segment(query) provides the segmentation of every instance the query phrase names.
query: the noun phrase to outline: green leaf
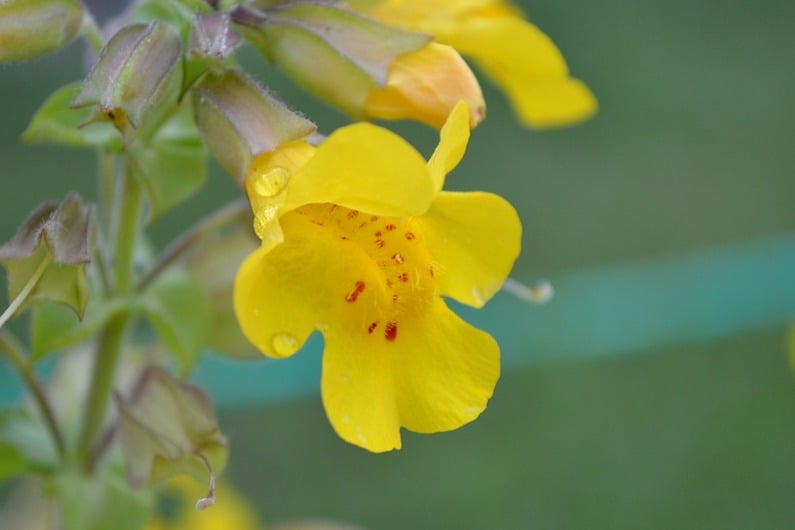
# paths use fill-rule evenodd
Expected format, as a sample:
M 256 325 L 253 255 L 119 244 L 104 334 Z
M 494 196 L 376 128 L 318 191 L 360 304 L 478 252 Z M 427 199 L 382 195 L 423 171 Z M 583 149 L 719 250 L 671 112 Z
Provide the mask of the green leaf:
M 206 394 L 198 387 L 177 381 L 161 368 L 153 366 L 145 370 L 129 401 L 116 394 L 115 398 L 119 414 L 119 433 L 125 460 L 128 481 L 134 488 L 153 484 L 179 473 L 187 473 L 197 477 L 206 477 L 219 473 L 225 465 L 227 456 L 227 441 L 218 427 L 212 405 Z
M 186 257 L 185 265 L 195 276 L 206 291 L 211 301 L 211 316 L 207 346 L 224 355 L 237 358 L 263 359 L 262 355 L 243 335 L 234 312 L 233 303 L 233 289 L 236 272 L 245 257 L 255 250 L 261 242 L 253 233 L 249 211 L 241 219 L 207 236 L 197 248 Z
M 56 468 L 58 460 L 57 451 L 46 428 L 38 419 L 21 410 L 0 409 L 0 480 L 5 473 L 12 472 L 20 465 L 24 463 L 24 470 L 40 473 L 50 473 Z
M 24 454 L 13 445 L 11 443 L 0 441 L 0 483 L 23 473 L 27 468 L 27 463 Z
M 45 203 L 35 209 L 10 240 L 0 247 L 0 263 L 7 269 L 9 284 L 9 299 L 14 300 L 25 298 L 14 313 L 18 313 L 41 299 L 49 299 L 67 305 L 73 309 L 78 316 L 82 316 L 88 297 L 86 266 L 90 260 L 89 243 L 93 213 L 92 207 L 86 204 L 75 194 L 71 194 L 59 204 Z
M 91 109 L 71 109 L 69 105 L 80 89 L 81 82 L 74 82 L 60 88 L 51 95 L 38 110 L 22 135 L 22 139 L 26 142 L 49 142 L 77 147 L 102 147 L 110 150 L 119 151 L 122 145 L 120 133 L 109 123 L 99 123 L 86 127 L 81 126 L 88 121 L 92 113 Z
M 144 526 L 153 510 L 154 500 L 152 492 L 147 490 L 138 492 L 130 490 L 123 478 L 121 466 L 111 464 L 101 476 L 87 476 L 76 471 L 65 472 L 57 477 L 54 482 L 66 530 L 139 530 Z
M 187 104 L 169 120 L 163 126 L 151 142 L 145 145 L 137 144 L 133 147 L 130 157 L 136 177 L 143 182 L 151 204 L 150 221 L 155 219 L 187 198 L 199 189 L 205 181 L 206 171 L 206 151 Z
M 202 287 L 195 278 L 185 271 L 178 269 L 170 269 L 159 277 L 136 301 L 136 309 L 144 314 L 152 324 L 166 347 L 175 357 L 181 373 L 185 374 L 191 370 L 198 358 L 201 348 L 205 345 L 210 322 L 210 306 L 209 301 Z
M 31 320 L 31 339 L 32 361 L 36 362 L 49 353 L 65 349 L 83 342 L 93 335 L 110 319 L 131 309 L 127 299 L 102 300 L 92 299 L 87 305 L 82 321 L 76 315 L 65 306 L 46 302 L 40 304 L 33 309 Z

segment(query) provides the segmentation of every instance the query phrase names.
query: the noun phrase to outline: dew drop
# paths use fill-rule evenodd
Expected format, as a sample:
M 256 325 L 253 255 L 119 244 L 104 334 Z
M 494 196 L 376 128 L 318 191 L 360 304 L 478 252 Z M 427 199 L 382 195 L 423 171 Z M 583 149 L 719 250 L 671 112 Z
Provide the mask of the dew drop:
M 276 196 L 285 188 L 289 180 L 290 174 L 285 168 L 280 167 L 276 167 L 258 176 L 254 184 L 254 190 L 259 196 L 267 198 Z
M 296 352 L 299 345 L 296 337 L 288 333 L 277 333 L 272 340 L 272 345 L 277 354 L 284 356 L 290 355 Z

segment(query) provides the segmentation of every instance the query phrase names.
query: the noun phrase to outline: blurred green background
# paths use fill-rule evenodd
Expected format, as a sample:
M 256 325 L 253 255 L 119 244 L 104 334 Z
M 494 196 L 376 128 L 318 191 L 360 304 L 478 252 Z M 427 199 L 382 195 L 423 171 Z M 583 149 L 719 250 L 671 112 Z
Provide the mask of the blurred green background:
M 402 452 L 372 456 L 335 438 L 315 392 L 281 400 L 253 401 L 231 396 L 235 377 L 210 387 L 221 401 L 220 420 L 232 443 L 232 460 L 226 476 L 243 490 L 268 522 L 309 515 L 347 520 L 372 529 L 440 528 L 473 529 L 774 529 L 795 527 L 795 383 L 788 359 L 787 321 L 795 312 L 795 278 L 788 279 L 795 250 L 795 112 L 793 64 L 795 5 L 777 1 L 535 1 L 521 2 L 529 15 L 562 49 L 574 74 L 589 84 L 601 102 L 599 116 L 572 129 L 542 132 L 523 131 L 513 119 L 501 95 L 485 84 L 490 118 L 476 130 L 465 160 L 447 181 L 455 189 L 488 189 L 507 196 L 522 214 L 525 246 L 514 275 L 527 283 L 548 277 L 560 293 L 548 306 L 527 308 L 504 296 L 472 319 L 499 335 L 506 326 L 539 330 L 507 336 L 502 346 L 508 363 L 489 408 L 477 422 L 455 432 L 431 436 L 405 435 Z M 0 159 L 3 186 L 0 195 L 0 238 L 6 239 L 29 210 L 45 198 L 58 199 L 75 187 L 91 199 L 94 182 L 93 154 L 46 146 L 22 146 L 17 139 L 38 104 L 56 87 L 74 78 L 83 58 L 75 47 L 48 60 L 0 68 Z M 206 190 L 156 224 L 154 242 L 162 246 L 190 220 L 239 193 L 215 165 Z M 327 131 L 345 120 L 296 92 L 275 72 L 251 55 L 255 74 Z M 401 123 L 398 127 L 427 152 L 435 145 L 434 133 Z M 316 372 L 308 371 L 306 386 L 317 388 Z

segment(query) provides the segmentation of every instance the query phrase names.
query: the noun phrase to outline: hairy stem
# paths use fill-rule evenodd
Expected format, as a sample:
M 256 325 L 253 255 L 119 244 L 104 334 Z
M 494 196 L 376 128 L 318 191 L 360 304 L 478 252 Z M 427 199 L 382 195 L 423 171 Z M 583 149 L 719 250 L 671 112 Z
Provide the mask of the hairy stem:
M 115 377 L 116 368 L 124 343 L 130 318 L 124 313 L 111 319 L 101 333 L 96 348 L 90 388 L 86 403 L 86 409 L 76 451 L 76 455 L 86 473 L 92 472 L 95 459 L 91 458 L 92 446 L 104 423 L 106 410 Z M 116 274 L 113 292 L 117 297 L 127 294 L 132 290 L 134 279 L 134 251 L 140 227 L 142 199 L 142 191 L 139 184 L 129 172 L 124 177 L 124 187 L 117 196 L 121 204 L 118 210 L 119 217 L 116 224 L 117 230 L 114 265 Z
M 40 382 L 36 376 L 22 351 L 22 346 L 13 336 L 6 332 L 0 332 L 0 354 L 4 355 L 15 368 L 28 388 L 38 408 L 45 425 L 49 432 L 59 456 L 63 459 L 67 453 L 63 435 L 54 415 L 52 408 Z

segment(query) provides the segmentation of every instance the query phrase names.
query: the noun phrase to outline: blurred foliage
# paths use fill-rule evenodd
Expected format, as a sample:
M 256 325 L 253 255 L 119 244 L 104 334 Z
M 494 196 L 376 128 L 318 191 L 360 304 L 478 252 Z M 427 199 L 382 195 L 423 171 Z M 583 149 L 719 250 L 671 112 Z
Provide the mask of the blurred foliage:
M 384 530 L 412 527 L 472 529 L 621 528 L 680 529 L 785 528 L 795 519 L 795 387 L 788 364 L 785 330 L 774 329 L 709 343 L 659 349 L 637 356 L 605 360 L 539 364 L 507 370 L 488 411 L 479 422 L 458 432 L 429 437 L 406 436 L 406 449 L 396 454 L 373 456 L 344 445 L 327 426 L 318 398 L 220 413 L 232 447 L 229 477 L 253 499 L 267 521 L 310 514 L 333 517 Z M 794 43 L 795 5 L 769 0 L 755 2 L 607 0 L 603 2 L 534 0 L 521 2 L 531 17 L 555 39 L 578 77 L 587 79 L 600 101 L 601 111 L 593 121 L 571 129 L 534 134 L 516 126 L 501 95 L 488 89 L 489 117 L 478 129 L 465 160 L 447 181 L 455 189 L 487 188 L 512 199 L 525 223 L 524 250 L 516 271 L 522 280 L 554 274 L 559 271 L 693 250 L 794 231 L 795 103 L 791 95 L 795 74 L 785 53 Z M 90 200 L 94 174 L 92 154 L 45 146 L 21 146 L 17 140 L 34 111 L 53 89 L 73 80 L 64 72 L 83 59 L 74 47 L 52 59 L 0 69 L 0 94 L 6 101 L 0 144 L 5 191 L 0 197 L 0 240 L 7 237 L 41 198 L 59 198 L 76 186 Z M 213 165 L 207 187 L 187 203 L 157 220 L 157 246 L 171 240 L 177 227 L 238 194 L 234 184 Z M 345 119 L 288 88 L 276 71 L 251 55 L 248 60 L 284 100 L 297 102 L 326 133 Z M 397 126 L 427 151 L 435 140 L 432 132 L 407 124 Z M 511 346 L 534 351 L 534 344 Z

